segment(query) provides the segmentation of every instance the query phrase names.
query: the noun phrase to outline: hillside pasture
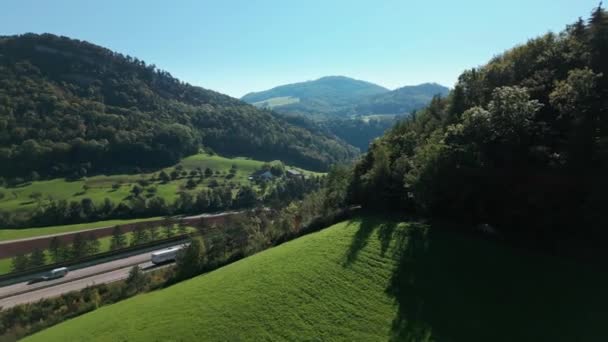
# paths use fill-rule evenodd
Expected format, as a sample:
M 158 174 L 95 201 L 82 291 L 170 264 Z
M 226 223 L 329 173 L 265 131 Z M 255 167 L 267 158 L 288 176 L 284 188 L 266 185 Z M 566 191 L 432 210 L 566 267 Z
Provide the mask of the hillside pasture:
M 68 321 L 32 336 L 25 341 L 108 340 L 148 341 L 153 340 L 221 340 L 428 341 L 437 340 L 460 341 L 599 341 L 608 339 L 608 332 L 605 328 L 605 309 L 608 305 L 608 277 L 598 269 L 554 257 L 527 253 L 493 242 L 447 232 L 437 227 L 415 222 L 403 222 L 371 217 L 364 217 L 344 222 L 265 251 L 209 273 L 162 290 L 138 296 Z

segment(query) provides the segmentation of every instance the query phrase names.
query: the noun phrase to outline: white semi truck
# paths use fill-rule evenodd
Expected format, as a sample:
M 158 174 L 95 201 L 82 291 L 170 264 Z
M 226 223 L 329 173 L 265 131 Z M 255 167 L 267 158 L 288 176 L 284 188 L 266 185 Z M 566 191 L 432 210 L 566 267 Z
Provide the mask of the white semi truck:
M 183 249 L 185 247 L 183 246 L 178 246 L 169 248 L 151 254 L 151 262 L 154 264 L 159 264 L 164 263 L 170 261 L 175 261 L 177 257 L 179 251 Z

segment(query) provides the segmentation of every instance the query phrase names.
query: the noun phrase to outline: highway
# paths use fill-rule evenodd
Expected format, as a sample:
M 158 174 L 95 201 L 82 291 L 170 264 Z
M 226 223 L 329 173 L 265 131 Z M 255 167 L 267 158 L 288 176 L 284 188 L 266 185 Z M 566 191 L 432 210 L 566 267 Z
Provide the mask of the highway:
M 149 261 L 152 253 L 168 248 L 168 246 L 119 259 L 113 260 L 103 263 L 77 269 L 68 273 L 65 277 L 48 281 L 44 281 L 31 283 L 27 281 L 14 284 L 0 288 L 0 308 L 8 308 L 19 304 L 38 301 L 43 298 L 48 298 L 56 296 L 72 291 L 82 289 L 88 286 L 105 283 L 109 283 L 126 278 L 130 270 L 134 265 L 138 265 L 145 270 L 155 269 L 158 268 Z

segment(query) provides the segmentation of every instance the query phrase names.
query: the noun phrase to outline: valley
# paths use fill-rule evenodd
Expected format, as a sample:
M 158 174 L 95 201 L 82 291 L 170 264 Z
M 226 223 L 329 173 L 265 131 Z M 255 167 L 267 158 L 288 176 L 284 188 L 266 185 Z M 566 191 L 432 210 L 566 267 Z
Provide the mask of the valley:
M 372 5 L 338 0 L 315 5 L 274 1 L 154 5 L 110 0 L 96 7 L 60 0 L 51 4 L 8 1 L 0 17 L 0 109 L 0 342 L 35 341 L 606 341 L 608 240 L 606 204 L 608 161 L 608 13 L 603 6 L 582 1 L 555 4 L 545 0 L 516 7 L 512 4 L 379 2 Z

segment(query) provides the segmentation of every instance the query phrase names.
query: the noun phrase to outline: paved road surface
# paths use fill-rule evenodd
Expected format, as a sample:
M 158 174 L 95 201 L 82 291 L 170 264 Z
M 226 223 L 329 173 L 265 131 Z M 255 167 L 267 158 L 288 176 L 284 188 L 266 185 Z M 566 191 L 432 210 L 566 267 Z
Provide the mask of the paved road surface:
M 166 248 L 151 251 L 121 259 L 115 260 L 105 263 L 75 270 L 69 273 L 65 277 L 53 280 L 34 283 L 23 282 L 0 288 L 0 307 L 8 308 L 18 304 L 36 301 L 43 298 L 47 298 L 57 296 L 67 292 L 81 289 L 91 285 L 111 282 L 126 278 L 132 266 L 139 265 L 144 269 L 149 269 L 155 266 L 149 261 L 152 253 Z
M 127 278 L 130 270 L 132 266 L 97 275 L 77 280 L 71 281 L 70 282 L 36 290 L 29 292 L 6 298 L 0 300 L 0 307 L 7 308 L 20 304 L 37 301 L 43 298 L 48 298 L 57 296 L 72 291 L 79 290 L 92 285 L 112 282 Z

